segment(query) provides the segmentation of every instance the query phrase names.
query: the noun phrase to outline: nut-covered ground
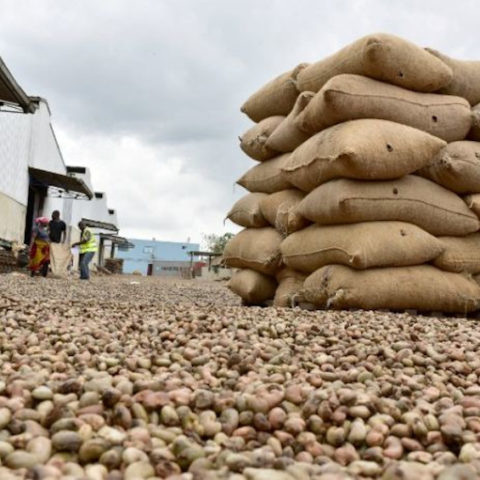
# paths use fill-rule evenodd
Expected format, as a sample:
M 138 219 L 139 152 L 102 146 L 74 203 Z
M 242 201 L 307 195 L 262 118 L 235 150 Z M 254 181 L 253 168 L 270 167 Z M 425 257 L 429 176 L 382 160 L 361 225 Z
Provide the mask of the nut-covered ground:
M 132 277 L 95 277 L 92 281 L 37 279 L 13 274 L 0 276 L 0 479 L 170 479 L 326 480 L 359 479 L 472 480 L 480 477 L 480 330 L 475 319 L 427 317 L 379 312 L 310 312 L 297 309 L 245 308 L 223 285 L 196 281 L 170 281 Z

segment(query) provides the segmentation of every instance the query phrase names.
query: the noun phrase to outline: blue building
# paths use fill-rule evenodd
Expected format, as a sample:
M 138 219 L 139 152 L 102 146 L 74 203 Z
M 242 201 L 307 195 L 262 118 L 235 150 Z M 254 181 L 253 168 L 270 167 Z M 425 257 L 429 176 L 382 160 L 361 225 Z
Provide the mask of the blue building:
M 199 250 L 199 244 L 193 243 L 170 242 L 128 238 L 129 242 L 134 244 L 134 248 L 122 251 L 119 247 L 116 257 L 124 259 L 123 268 L 123 272 L 128 274 L 137 271 L 145 275 L 181 276 L 182 272 L 190 267 L 190 256 L 187 252 Z

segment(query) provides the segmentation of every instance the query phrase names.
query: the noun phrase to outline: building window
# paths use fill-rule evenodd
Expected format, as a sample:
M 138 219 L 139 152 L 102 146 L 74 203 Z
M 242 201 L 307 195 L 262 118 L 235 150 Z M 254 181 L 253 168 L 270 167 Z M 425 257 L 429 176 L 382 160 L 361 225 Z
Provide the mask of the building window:
M 143 249 L 143 253 L 148 254 L 153 254 L 153 247 L 151 246 L 145 246 Z

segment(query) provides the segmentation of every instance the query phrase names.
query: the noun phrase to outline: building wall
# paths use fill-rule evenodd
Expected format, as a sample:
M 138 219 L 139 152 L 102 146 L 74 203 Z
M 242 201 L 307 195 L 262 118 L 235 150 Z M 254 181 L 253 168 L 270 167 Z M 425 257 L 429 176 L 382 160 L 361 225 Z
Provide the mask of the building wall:
M 185 262 L 190 261 L 189 251 L 199 251 L 199 244 L 175 242 L 168 242 L 129 238 L 128 240 L 136 246 L 126 251 L 118 249 L 116 257 L 124 259 L 124 273 L 131 273 L 137 270 L 146 276 L 149 264 L 153 264 L 156 261 L 166 261 Z
M 184 277 L 185 279 L 190 270 L 190 261 L 174 261 L 154 260 L 153 263 L 153 268 L 152 272 L 153 276 L 163 276 L 180 278 Z
M 22 243 L 25 229 L 26 207 L 12 198 L 1 193 L 0 194 L 0 238 L 12 241 L 12 240 L 16 240 Z
M 50 120 L 50 113 L 47 105 L 44 101 L 40 101 L 38 108 L 33 115 L 29 115 L 31 122 L 31 135 L 29 159 L 29 166 L 65 175 L 66 173 L 66 167 L 54 132 Z
M 27 205 L 29 180 L 28 170 L 31 130 L 31 115 L 10 112 L 0 111 L 0 163 L 1 167 L 0 182 L 0 193 L 4 194 L 22 205 Z
M 26 208 L 28 201 L 29 178 L 28 167 L 33 167 L 66 175 L 66 168 L 50 122 L 50 114 L 46 103 L 40 100 L 38 109 L 33 114 L 29 114 L 0 111 L 0 193 L 2 197 L 2 207 L 0 213 L 0 237 L 10 241 L 23 242 L 25 223 Z M 48 214 L 44 209 L 43 214 Z

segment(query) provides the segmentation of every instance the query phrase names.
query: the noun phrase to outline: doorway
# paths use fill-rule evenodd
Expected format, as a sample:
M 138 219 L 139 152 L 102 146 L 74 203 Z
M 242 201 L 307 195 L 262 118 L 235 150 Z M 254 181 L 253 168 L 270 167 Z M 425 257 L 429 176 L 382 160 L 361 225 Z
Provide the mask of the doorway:
M 48 187 L 35 185 L 31 178 L 30 182 L 28 194 L 28 198 L 25 228 L 24 243 L 28 245 L 30 244 L 31 240 L 32 231 L 34 223 L 34 219 L 38 217 L 42 211 L 44 203 L 47 193 Z

